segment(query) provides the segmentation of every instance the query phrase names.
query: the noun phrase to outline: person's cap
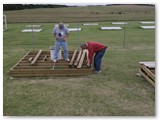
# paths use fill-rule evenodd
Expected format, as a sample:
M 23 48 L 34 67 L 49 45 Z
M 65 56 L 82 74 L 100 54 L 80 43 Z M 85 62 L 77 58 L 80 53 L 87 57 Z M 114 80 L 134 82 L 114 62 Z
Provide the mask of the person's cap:
M 79 47 L 84 48 L 87 46 L 86 43 L 82 43 L 84 44 L 80 44 L 82 45 Z
M 59 28 L 61 29 L 64 28 L 64 25 L 61 21 L 59 24 Z

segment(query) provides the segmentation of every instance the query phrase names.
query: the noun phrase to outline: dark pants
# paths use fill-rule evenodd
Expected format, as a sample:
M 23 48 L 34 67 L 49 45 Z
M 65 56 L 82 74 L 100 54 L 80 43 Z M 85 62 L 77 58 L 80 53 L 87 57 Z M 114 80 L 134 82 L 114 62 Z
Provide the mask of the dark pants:
M 100 68 L 103 55 L 104 56 L 106 49 L 105 47 L 104 49 L 103 49 L 100 51 L 96 52 L 95 56 L 94 57 L 94 67 L 96 71 L 100 71 Z

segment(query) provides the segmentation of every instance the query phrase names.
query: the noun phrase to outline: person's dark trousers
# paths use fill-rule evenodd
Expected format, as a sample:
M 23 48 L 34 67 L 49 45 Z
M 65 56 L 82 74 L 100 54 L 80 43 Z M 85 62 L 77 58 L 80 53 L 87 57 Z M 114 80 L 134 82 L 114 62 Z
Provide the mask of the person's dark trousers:
M 103 49 L 100 51 L 96 52 L 95 56 L 94 57 L 94 67 L 96 71 L 100 71 L 101 67 L 102 56 L 103 57 L 104 56 L 106 49 L 105 47 L 104 49 Z

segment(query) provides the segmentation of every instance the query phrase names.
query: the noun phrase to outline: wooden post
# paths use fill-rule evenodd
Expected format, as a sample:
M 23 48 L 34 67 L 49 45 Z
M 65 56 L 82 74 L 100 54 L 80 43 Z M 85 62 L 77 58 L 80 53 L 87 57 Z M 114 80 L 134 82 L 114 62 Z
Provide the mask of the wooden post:
M 85 50 L 84 49 L 79 62 L 77 68 L 81 68 L 86 54 L 88 52 Z
M 34 65 L 38 59 L 42 52 L 42 50 L 39 50 L 39 51 L 36 56 L 31 63 L 31 65 Z
M 46 54 L 45 57 L 44 56 L 43 61 L 45 61 L 46 60 L 48 56 Z
M 69 64 L 69 68 L 70 66 L 71 68 L 74 61 L 77 51 L 78 50 L 75 50 L 72 56 L 71 60 Z
M 80 50 L 77 58 L 74 64 L 74 68 L 75 66 L 76 68 L 79 61 L 81 56 L 82 50 Z

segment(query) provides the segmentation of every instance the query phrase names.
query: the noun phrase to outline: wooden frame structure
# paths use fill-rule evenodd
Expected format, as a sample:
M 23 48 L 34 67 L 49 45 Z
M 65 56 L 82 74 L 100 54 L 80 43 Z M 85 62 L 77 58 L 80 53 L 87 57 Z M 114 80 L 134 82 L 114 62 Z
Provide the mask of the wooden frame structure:
M 81 50 L 69 51 L 69 57 L 71 60 L 72 61 L 68 62 L 64 60 L 60 60 L 55 63 L 50 59 L 50 51 L 46 51 L 41 50 L 37 51 L 33 51 L 29 52 L 15 65 L 10 69 L 10 76 L 15 77 L 52 77 L 71 76 L 80 76 L 93 74 L 93 69 L 89 68 L 88 69 L 86 65 L 87 55 L 87 51 L 85 50 Z M 62 51 L 62 56 L 64 56 L 64 54 Z
M 155 62 L 138 62 L 140 63 L 140 67 L 139 72 L 145 79 L 155 87 Z

